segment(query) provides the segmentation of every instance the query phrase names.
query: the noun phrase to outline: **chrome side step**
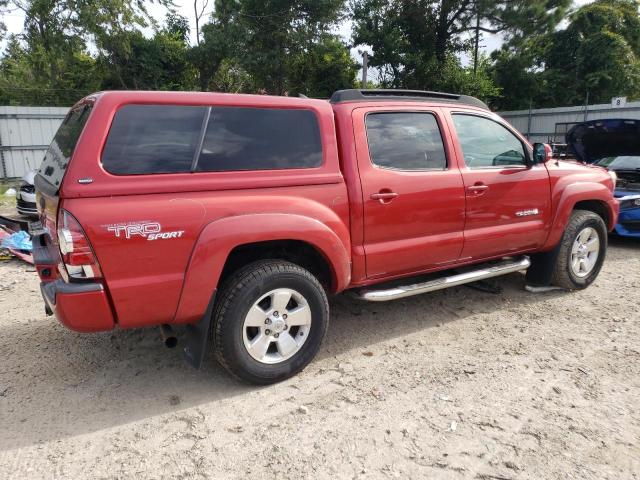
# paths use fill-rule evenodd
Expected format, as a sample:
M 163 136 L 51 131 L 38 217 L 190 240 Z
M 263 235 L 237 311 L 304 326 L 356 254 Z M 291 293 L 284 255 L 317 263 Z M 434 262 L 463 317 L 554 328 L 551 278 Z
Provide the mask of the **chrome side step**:
M 447 288 L 503 275 L 527 269 L 530 265 L 530 261 L 528 257 L 524 256 L 499 262 L 483 268 L 436 279 L 431 281 L 386 289 L 363 289 L 355 292 L 356 296 L 363 300 L 375 302 L 384 302 Z

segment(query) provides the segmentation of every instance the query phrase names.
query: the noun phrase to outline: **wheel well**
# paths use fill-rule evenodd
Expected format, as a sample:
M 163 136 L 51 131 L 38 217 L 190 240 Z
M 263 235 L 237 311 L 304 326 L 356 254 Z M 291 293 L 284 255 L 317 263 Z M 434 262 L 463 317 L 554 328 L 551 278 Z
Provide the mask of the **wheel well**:
M 593 212 L 600 216 L 604 221 L 609 229 L 609 213 L 607 208 L 604 202 L 596 200 L 586 200 L 575 203 L 574 210 L 585 210 Z
M 224 265 L 220 280 L 220 285 L 234 272 L 246 265 L 259 260 L 270 259 L 282 259 L 298 265 L 304 268 L 314 275 L 327 291 L 331 291 L 333 286 L 333 272 L 326 258 L 313 246 L 305 242 L 296 240 L 277 240 L 246 244 L 235 247 L 230 253 Z

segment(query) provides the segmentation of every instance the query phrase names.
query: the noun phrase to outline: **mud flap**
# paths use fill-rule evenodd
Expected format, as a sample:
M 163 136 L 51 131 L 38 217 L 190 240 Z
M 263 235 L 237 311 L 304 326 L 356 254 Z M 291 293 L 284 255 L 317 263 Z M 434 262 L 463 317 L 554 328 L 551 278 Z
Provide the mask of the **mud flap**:
M 183 350 L 183 357 L 187 363 L 196 369 L 200 369 L 204 360 L 207 348 L 207 341 L 209 337 L 209 332 L 215 300 L 216 292 L 214 292 L 205 313 L 200 321 L 194 324 L 187 325 L 186 330 L 186 345 Z
M 551 282 L 554 268 L 560 251 L 561 243 L 559 242 L 557 246 L 552 250 L 547 252 L 538 253 L 530 255 L 531 265 L 528 269 L 526 275 L 526 282 L 527 286 L 538 287 L 542 287 L 549 286 Z

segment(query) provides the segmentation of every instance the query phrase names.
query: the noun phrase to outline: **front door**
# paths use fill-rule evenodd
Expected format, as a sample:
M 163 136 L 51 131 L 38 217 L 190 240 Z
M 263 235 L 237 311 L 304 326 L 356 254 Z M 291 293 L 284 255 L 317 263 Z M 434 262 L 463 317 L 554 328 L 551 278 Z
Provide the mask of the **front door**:
M 513 253 L 537 248 L 545 243 L 551 219 L 549 174 L 544 164 L 533 165 L 527 144 L 496 116 L 488 116 L 453 112 L 450 117 L 458 140 L 456 148 L 460 162 L 466 197 L 466 221 L 462 257 L 475 259 Z
M 463 243 L 465 200 L 462 178 L 456 164 L 451 161 L 453 153 L 443 140 L 443 124 L 440 109 L 431 109 L 404 111 L 378 107 L 355 109 L 353 115 L 356 138 L 358 165 L 362 188 L 364 224 L 364 244 L 367 277 L 382 277 L 421 271 L 454 262 L 459 258 Z

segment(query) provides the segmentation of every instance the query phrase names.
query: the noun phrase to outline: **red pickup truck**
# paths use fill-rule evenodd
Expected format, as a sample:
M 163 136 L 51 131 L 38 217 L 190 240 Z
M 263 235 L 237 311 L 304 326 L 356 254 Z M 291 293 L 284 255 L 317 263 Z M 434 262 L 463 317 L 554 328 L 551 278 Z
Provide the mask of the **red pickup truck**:
M 385 301 L 527 269 L 529 285 L 555 285 L 568 289 L 583 289 L 595 279 L 604 261 L 608 232 L 615 225 L 619 207 L 612 194 L 616 178 L 602 168 L 553 160 L 544 144 L 530 145 L 518 132 L 474 97 L 432 92 L 392 90 L 347 90 L 336 92 L 330 100 L 226 94 L 171 92 L 102 92 L 83 99 L 70 110 L 46 154 L 35 181 L 42 229 L 34 239 L 34 255 L 47 311 L 72 330 L 88 332 L 159 325 L 167 344 L 177 343 L 171 325 L 185 325 L 185 357 L 199 367 L 208 345 L 225 368 L 246 381 L 263 384 L 282 380 L 301 370 L 316 354 L 327 329 L 330 310 L 326 295 L 349 291 L 364 301 Z

